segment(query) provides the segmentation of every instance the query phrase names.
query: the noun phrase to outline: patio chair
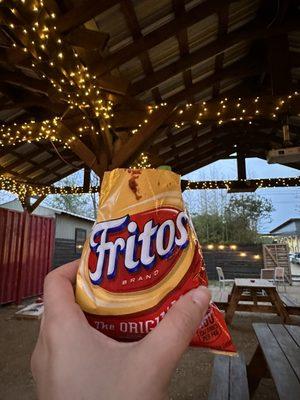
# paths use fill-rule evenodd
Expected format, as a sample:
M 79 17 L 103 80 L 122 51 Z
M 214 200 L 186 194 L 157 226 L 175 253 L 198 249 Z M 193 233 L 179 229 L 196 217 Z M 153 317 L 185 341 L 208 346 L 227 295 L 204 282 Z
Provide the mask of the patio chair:
M 216 267 L 217 272 L 219 281 L 220 289 L 221 289 L 223 285 L 224 290 L 225 288 L 226 283 L 230 284 L 234 282 L 234 279 L 225 279 L 224 273 L 223 272 L 222 267 Z
M 281 283 L 283 287 L 286 292 L 285 275 L 285 269 L 282 267 L 277 267 L 275 268 L 274 279 L 275 283 L 278 290 Z
M 260 275 L 260 279 L 266 279 L 273 282 L 275 281 L 275 270 L 271 268 L 266 268 L 268 269 L 261 269 Z

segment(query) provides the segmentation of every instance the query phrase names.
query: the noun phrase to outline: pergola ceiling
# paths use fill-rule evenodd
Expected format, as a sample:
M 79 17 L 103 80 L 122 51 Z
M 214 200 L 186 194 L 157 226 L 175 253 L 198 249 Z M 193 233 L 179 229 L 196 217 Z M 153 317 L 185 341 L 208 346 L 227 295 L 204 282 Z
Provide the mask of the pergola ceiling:
M 300 145 L 300 114 L 299 101 L 277 113 L 274 119 L 266 112 L 258 118 L 233 121 L 219 124 L 217 117 L 204 119 L 200 126 L 196 122 L 203 100 L 215 108 L 225 98 L 231 99 L 260 97 L 261 102 L 273 96 L 278 99 L 298 90 L 300 77 L 300 9 L 298 0 L 235 0 L 162 0 L 158 1 L 142 0 L 59 0 L 43 0 L 49 14 L 56 13 L 56 30 L 68 45 L 77 51 L 80 61 L 97 77 L 96 82 L 105 94 L 105 98 L 113 102 L 113 116 L 108 125 L 102 124 L 104 137 L 86 135 L 68 148 L 59 143 L 43 141 L 0 147 L 0 174 L 30 183 L 51 184 L 85 166 L 95 169 L 99 174 L 103 169 L 127 165 L 145 148 L 153 165 L 162 163 L 171 165 L 174 171 L 185 174 L 238 151 L 246 157 L 265 157 L 268 149 L 282 147 L 282 125 L 288 115 L 292 145 Z M 33 68 L 30 55 L 14 47 L 16 36 L 7 22 L 7 5 L 2 1 L 0 9 L 0 121 L 5 124 L 22 123 L 34 119 L 39 121 L 65 115 L 67 111 L 66 103 L 58 96 L 48 79 L 42 79 L 37 67 Z M 69 131 L 75 134 L 78 115 L 69 111 L 66 121 Z M 149 104 L 168 103 L 149 116 L 147 111 Z M 15 1 L 6 1 L 10 7 Z M 232 110 L 237 100 L 232 100 Z M 194 105 L 186 108 L 186 102 Z M 150 123 L 144 126 L 145 118 Z

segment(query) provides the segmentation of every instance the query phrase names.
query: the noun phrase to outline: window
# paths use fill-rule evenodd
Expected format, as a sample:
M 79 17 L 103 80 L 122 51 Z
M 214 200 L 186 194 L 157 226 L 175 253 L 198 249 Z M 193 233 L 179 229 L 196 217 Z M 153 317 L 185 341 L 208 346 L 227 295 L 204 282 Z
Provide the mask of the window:
M 87 231 L 85 229 L 75 228 L 75 253 L 77 254 L 81 254 L 86 238 Z

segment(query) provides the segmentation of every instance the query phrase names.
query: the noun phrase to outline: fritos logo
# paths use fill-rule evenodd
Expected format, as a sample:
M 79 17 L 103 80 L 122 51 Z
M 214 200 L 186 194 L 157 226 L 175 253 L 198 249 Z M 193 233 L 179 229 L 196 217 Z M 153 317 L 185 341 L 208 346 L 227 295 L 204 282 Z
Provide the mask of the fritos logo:
M 149 285 L 152 286 L 166 275 L 178 259 L 182 251 L 189 243 L 187 227 L 188 219 L 186 213 L 173 208 L 162 207 L 157 209 L 133 215 L 126 215 L 117 219 L 95 223 L 90 238 L 89 275 L 92 283 L 114 291 L 121 291 L 122 282 L 130 282 L 134 284 L 132 290 L 145 288 L 145 280 L 149 278 Z M 120 282 L 116 288 L 116 281 Z

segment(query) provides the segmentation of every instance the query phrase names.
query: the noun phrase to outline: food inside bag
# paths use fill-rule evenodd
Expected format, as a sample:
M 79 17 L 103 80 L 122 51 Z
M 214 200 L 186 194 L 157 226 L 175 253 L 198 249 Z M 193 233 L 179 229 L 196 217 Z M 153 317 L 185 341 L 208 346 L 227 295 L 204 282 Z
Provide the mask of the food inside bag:
M 180 176 L 170 171 L 151 169 L 117 169 L 105 173 L 101 187 L 98 215 L 89 238 L 85 243 L 77 276 L 76 291 L 76 300 L 85 313 L 88 320 L 91 325 L 108 336 L 121 341 L 130 341 L 139 340 L 155 327 L 178 298 L 193 288 L 208 284 L 202 252 L 190 219 L 185 209 L 180 188 Z M 211 304 L 204 318 L 194 336 L 191 345 L 234 353 L 235 349 L 222 315 L 215 305 Z

